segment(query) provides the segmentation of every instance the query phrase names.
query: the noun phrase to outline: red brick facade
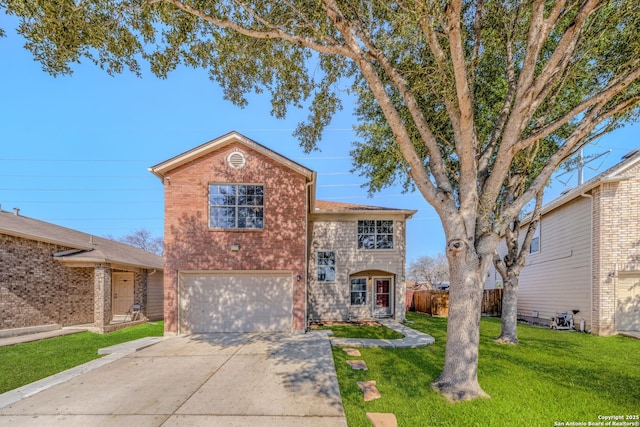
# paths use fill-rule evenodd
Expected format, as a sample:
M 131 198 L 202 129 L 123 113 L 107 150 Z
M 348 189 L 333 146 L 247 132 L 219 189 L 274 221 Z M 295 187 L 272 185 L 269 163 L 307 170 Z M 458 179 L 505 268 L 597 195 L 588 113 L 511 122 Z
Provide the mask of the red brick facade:
M 305 329 L 304 309 L 305 305 L 305 250 L 307 230 L 306 204 L 307 180 L 305 176 L 277 160 L 238 142 L 234 142 L 196 158 L 169 171 L 164 174 L 165 207 L 165 332 L 178 333 L 178 271 L 228 270 L 233 271 L 291 271 L 293 287 L 293 330 Z M 209 228 L 209 185 L 214 183 L 259 184 L 264 186 L 264 228 L 257 230 L 222 230 Z M 231 167 L 227 161 L 228 155 L 237 150 L 244 154 L 246 163 L 240 168 Z M 231 251 L 231 244 L 241 245 L 239 251 Z

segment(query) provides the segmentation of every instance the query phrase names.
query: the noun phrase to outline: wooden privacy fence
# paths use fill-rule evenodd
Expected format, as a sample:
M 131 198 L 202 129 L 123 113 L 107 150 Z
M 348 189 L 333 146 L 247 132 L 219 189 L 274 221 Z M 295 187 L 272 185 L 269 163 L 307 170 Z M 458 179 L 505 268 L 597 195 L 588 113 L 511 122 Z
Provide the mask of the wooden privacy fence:
M 429 314 L 435 316 L 447 316 L 449 308 L 449 291 L 440 291 L 420 290 L 418 291 L 412 291 L 412 304 L 406 304 L 412 308 L 409 308 L 413 311 Z M 482 314 L 488 316 L 500 316 L 502 308 L 502 289 L 483 290 L 482 309 Z M 407 291 L 407 298 L 410 298 L 410 293 Z

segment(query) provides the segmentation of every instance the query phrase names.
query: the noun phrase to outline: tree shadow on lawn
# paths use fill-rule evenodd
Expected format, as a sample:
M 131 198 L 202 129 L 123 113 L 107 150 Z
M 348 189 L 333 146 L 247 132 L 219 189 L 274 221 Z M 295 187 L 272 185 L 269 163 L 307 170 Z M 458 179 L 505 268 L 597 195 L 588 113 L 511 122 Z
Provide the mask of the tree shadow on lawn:
M 637 405 L 640 401 L 640 341 L 619 337 L 597 337 L 576 332 L 558 331 L 521 324 L 517 325 L 520 344 L 514 346 L 501 344 L 493 341 L 500 331 L 500 318 L 483 318 L 481 322 L 479 374 L 481 384 L 489 383 L 487 376 L 505 379 L 521 377 L 516 371 L 521 370 L 523 376 L 537 377 L 539 383 L 561 384 L 560 389 L 570 386 L 572 390 L 595 393 L 615 403 L 627 403 Z M 433 381 L 440 373 L 444 360 L 447 319 L 410 313 L 411 327 L 430 334 L 436 338 L 436 343 L 422 349 L 414 349 L 387 351 L 385 364 L 381 371 L 391 379 L 394 372 L 403 369 L 399 376 L 410 384 L 414 382 L 415 373 L 420 371 L 419 382 L 424 385 L 428 380 Z M 627 362 L 621 362 L 620 358 L 627 358 Z M 406 368 L 407 362 L 411 368 Z M 409 392 L 407 396 L 415 395 Z
M 468 417 L 483 426 L 500 425 L 506 419 L 525 425 L 549 424 L 555 421 L 597 420 L 598 415 L 609 411 L 634 410 L 640 402 L 640 342 L 619 337 L 604 338 L 571 332 L 556 331 L 524 325 L 518 325 L 521 343 L 515 346 L 500 344 L 493 341 L 500 329 L 500 319 L 483 319 L 481 323 L 479 381 L 482 387 L 493 398 L 452 405 L 432 390 L 431 384 L 440 374 L 444 361 L 447 319 L 422 316 L 408 313 L 410 327 L 426 332 L 436 338 L 435 344 L 417 349 L 361 349 L 363 358 L 369 367 L 369 371 L 352 371 L 345 362 L 348 358 L 341 349 L 333 349 L 341 384 L 345 406 L 357 408 L 348 421 L 354 425 L 368 425 L 365 420 L 360 424 L 360 412 L 389 410 L 397 415 L 402 424 L 429 420 L 429 425 L 454 425 L 456 419 L 461 422 Z M 355 382 L 375 379 L 384 398 L 378 401 L 362 403 L 362 393 Z M 397 408 L 393 408 L 386 397 L 392 394 Z
M 525 348 L 512 350 L 503 353 L 505 366 L 512 365 L 512 371 L 519 370 L 534 386 L 538 384 L 543 387 L 547 384 L 546 393 L 555 399 L 564 398 L 575 400 L 581 393 L 586 399 L 598 397 L 622 409 L 632 410 L 640 406 L 640 359 L 638 355 L 640 347 L 631 352 L 626 354 L 628 362 L 619 361 L 625 354 L 608 355 L 604 348 L 590 352 L 584 350 L 573 351 L 566 349 L 550 348 L 546 350 L 534 351 Z M 495 352 L 491 357 L 495 361 Z M 599 408 L 592 408 L 596 413 Z M 599 337 L 591 337 L 598 341 Z M 635 353 L 635 357 L 628 356 Z M 556 385 L 555 391 L 551 388 Z

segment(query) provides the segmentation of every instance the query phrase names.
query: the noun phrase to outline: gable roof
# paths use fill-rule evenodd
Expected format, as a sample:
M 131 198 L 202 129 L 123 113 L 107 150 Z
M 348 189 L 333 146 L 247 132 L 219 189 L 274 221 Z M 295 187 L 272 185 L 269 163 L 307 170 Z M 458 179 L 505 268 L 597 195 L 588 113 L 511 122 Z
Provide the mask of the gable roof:
M 355 213 L 359 214 L 366 213 L 401 214 L 404 214 L 406 220 L 410 218 L 418 211 L 414 210 L 410 210 L 364 205 L 322 200 L 315 200 L 315 208 L 313 213 L 319 214 L 326 213 Z
M 640 163 L 640 148 L 633 150 L 622 157 L 620 162 L 579 186 L 566 192 L 543 207 L 541 216 L 589 192 L 595 188 L 605 183 L 619 182 L 631 179 L 634 176 L 626 174 L 626 171 Z M 531 218 L 527 217 L 525 223 Z
M 315 172 L 296 162 L 287 158 L 239 133 L 234 130 L 222 136 L 212 140 L 149 168 L 149 171 L 163 180 L 166 173 L 180 166 L 226 146 L 232 143 L 239 143 L 268 157 L 305 176 L 309 182 L 313 180 Z
M 0 233 L 31 240 L 54 244 L 70 248 L 69 250 L 53 254 L 56 259 L 63 262 L 85 263 L 111 263 L 142 268 L 163 269 L 163 262 L 162 257 L 129 245 L 53 224 L 0 210 Z

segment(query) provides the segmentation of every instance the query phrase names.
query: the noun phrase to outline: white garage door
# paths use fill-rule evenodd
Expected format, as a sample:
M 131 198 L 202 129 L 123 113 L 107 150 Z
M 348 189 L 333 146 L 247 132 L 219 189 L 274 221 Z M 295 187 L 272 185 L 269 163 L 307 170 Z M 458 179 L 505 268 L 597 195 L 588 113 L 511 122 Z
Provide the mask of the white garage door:
M 292 280 L 290 272 L 230 273 L 199 273 L 181 273 L 179 302 L 180 334 L 218 332 L 279 332 L 292 330 Z
M 617 295 L 616 320 L 618 331 L 640 331 L 640 276 L 634 275 L 625 276 L 621 274 L 618 282 L 616 291 Z

